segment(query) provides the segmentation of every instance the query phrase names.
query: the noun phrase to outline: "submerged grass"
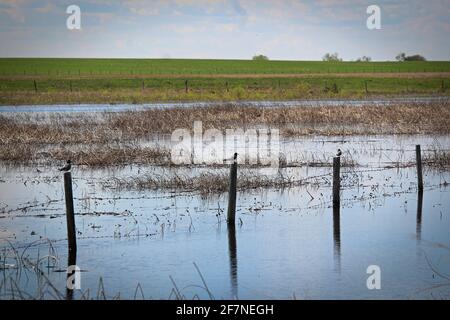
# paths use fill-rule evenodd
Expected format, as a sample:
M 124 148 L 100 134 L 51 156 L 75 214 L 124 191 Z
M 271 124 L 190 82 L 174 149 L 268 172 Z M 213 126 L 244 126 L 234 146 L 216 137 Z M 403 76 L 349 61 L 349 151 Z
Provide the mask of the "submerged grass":
M 423 162 L 426 166 L 439 169 L 441 170 L 450 168 L 450 152 L 449 150 L 439 149 L 435 149 L 431 151 L 428 151 L 423 157 Z
M 202 195 L 217 194 L 227 192 L 229 187 L 229 173 L 225 171 L 220 172 L 208 171 L 195 176 L 175 174 L 148 174 L 124 178 L 113 178 L 103 182 L 103 186 L 108 189 L 112 189 L 116 191 L 125 190 L 160 190 L 164 189 L 169 190 L 175 190 L 187 192 L 198 192 Z M 280 173 L 273 175 L 258 174 L 250 171 L 240 171 L 237 181 L 237 190 L 247 190 L 263 188 L 284 188 L 301 185 L 305 183 L 303 180 L 294 179 L 293 177 L 284 175 Z

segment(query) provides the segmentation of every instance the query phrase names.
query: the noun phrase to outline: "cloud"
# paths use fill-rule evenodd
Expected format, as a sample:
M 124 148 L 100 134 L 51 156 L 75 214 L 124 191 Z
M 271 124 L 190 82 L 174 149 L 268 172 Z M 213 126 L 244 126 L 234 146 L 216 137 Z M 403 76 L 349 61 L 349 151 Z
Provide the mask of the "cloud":
M 320 59 L 326 51 L 337 51 L 345 58 L 356 58 L 363 55 L 370 55 L 375 59 L 392 59 L 392 51 L 402 50 L 426 53 L 427 58 L 450 59 L 450 45 L 447 39 L 450 28 L 450 4 L 448 0 L 436 0 L 425 2 L 420 0 L 376 1 L 382 10 L 382 31 L 368 31 L 365 25 L 367 7 L 373 1 L 365 0 L 124 0 L 63 0 L 59 1 L 41 0 L 0 0 L 0 41 L 9 45 L 0 47 L 0 56 L 9 55 L 62 55 L 133 57 L 161 56 L 168 52 L 175 57 L 246 58 L 257 52 L 269 55 L 273 59 Z M 65 27 L 65 6 L 73 3 L 81 7 L 83 33 L 70 33 Z M 74 41 L 73 45 L 66 42 L 68 35 Z
M 23 10 L 26 4 L 27 4 L 26 1 L 22 0 L 2 0 L 0 3 L 0 14 L 5 14 L 10 18 L 13 20 L 22 23 L 26 22 L 25 21 L 25 14 Z

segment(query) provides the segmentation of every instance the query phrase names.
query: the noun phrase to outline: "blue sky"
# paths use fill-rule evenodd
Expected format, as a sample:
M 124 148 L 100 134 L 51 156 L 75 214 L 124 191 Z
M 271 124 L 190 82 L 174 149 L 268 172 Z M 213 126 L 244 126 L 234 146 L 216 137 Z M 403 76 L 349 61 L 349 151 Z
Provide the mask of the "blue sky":
M 299 1 L 295 0 L 129 0 L 122 1 L 106 0 L 72 0 L 68 1 L 24 0 L 0 0 L 0 57 L 97 57 L 126 58 L 202 58 L 225 59 L 249 59 L 255 54 L 264 54 L 275 60 L 320 60 L 326 52 L 337 52 L 346 60 L 352 60 L 365 55 L 375 60 L 392 60 L 400 52 L 411 54 L 420 53 L 430 60 L 450 60 L 450 0 L 410 0 L 388 1 L 338 0 Z M 73 3 L 81 8 L 81 30 L 71 31 L 66 28 L 66 8 Z M 366 26 L 366 7 L 374 3 L 381 8 L 381 30 L 368 30 Z

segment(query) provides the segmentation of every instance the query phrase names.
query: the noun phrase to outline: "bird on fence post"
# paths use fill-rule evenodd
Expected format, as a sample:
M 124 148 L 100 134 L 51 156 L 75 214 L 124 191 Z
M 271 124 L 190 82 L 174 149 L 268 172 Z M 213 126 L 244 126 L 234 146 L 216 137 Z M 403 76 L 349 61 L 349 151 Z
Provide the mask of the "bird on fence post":
M 236 162 L 238 154 L 239 153 L 234 153 L 234 156 L 231 158 L 223 159 L 224 162 L 232 161 L 233 159 L 233 162 Z
M 336 156 L 339 157 L 341 157 L 342 153 L 341 149 L 338 149 Z
M 67 160 L 66 165 L 63 167 L 59 169 L 59 171 L 63 171 L 66 172 L 71 170 L 71 160 Z

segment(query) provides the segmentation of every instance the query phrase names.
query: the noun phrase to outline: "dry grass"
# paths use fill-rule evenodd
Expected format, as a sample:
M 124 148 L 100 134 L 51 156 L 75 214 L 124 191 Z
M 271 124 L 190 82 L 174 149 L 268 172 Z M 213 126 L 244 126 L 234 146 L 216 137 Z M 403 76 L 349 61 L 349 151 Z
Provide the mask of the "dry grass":
M 146 140 L 157 134 L 171 134 L 175 129 L 184 128 L 192 131 L 194 121 L 202 121 L 203 129 L 215 128 L 220 130 L 231 129 L 248 129 L 262 126 L 279 129 L 283 136 L 316 135 L 353 135 L 390 134 L 450 134 L 450 102 L 430 104 L 379 106 L 300 107 L 284 108 L 237 107 L 229 104 L 217 107 L 204 107 L 163 109 L 118 113 L 85 114 L 81 113 L 70 117 L 65 114 L 52 114 L 48 117 L 24 115 L 15 115 L 9 118 L 0 115 L 0 161 L 14 162 L 47 161 L 61 160 L 70 158 L 80 164 L 96 166 L 100 165 L 138 163 L 165 164 L 169 162 L 169 151 L 158 148 L 144 148 L 139 145 L 139 140 Z
M 423 161 L 426 166 L 439 169 L 446 169 L 450 168 L 450 152 L 447 150 L 440 149 L 436 149 L 426 153 L 423 157 Z
M 59 160 L 71 159 L 76 164 L 96 167 L 116 165 L 137 164 L 170 165 L 170 151 L 162 148 L 156 147 L 152 148 L 148 147 L 126 146 L 115 146 L 97 147 L 87 146 L 78 151 L 76 151 L 66 148 L 60 148 L 49 152 L 47 157 L 41 155 L 40 153 L 41 158 L 49 158 Z
M 324 134 L 328 135 L 377 134 L 396 134 L 433 133 L 446 134 L 450 133 L 450 102 L 429 104 L 380 106 L 299 107 L 283 108 L 265 108 L 249 106 L 237 107 L 230 104 L 214 107 L 159 109 L 119 113 L 106 113 L 96 118 L 81 113 L 74 118 L 66 119 L 64 114 L 53 115 L 48 119 L 35 121 L 19 116 L 13 119 L 0 116 L 0 140 L 1 144 L 14 143 L 99 143 L 146 138 L 155 133 L 170 133 L 179 128 L 192 129 L 194 121 L 202 121 L 204 129 L 253 128 L 261 125 L 279 128 L 284 135 Z
M 167 110 L 149 110 L 138 113 L 130 112 L 117 115 L 112 115 L 108 122 L 115 128 L 127 133 L 132 132 L 137 135 L 145 135 L 154 132 L 170 133 L 177 128 L 192 128 L 193 121 L 203 121 L 203 129 L 212 128 L 222 129 L 231 128 L 247 128 L 262 125 L 280 128 L 283 135 L 323 134 L 327 135 L 378 134 L 450 133 L 450 103 L 383 106 L 371 106 L 357 107 L 353 106 L 325 107 L 268 108 L 250 107 L 235 107 L 231 105 L 225 105 L 220 107 L 200 108 L 182 108 Z
M 61 164 L 61 162 L 70 159 L 77 165 L 81 165 L 93 167 L 116 166 L 135 164 L 170 165 L 170 154 L 169 150 L 159 147 L 140 147 L 131 145 L 113 146 L 108 146 L 88 145 L 81 147 L 64 147 L 54 146 L 42 149 L 32 145 L 16 144 L 9 144 L 0 146 L 0 161 L 7 163 L 16 164 L 20 163 L 23 164 L 38 163 L 52 165 L 57 161 Z
M 203 195 L 222 193 L 227 192 L 229 187 L 229 173 L 224 171 L 220 172 L 209 171 L 195 176 L 172 174 L 150 174 L 124 178 L 117 178 L 109 179 L 103 183 L 104 187 L 118 191 L 123 190 L 159 190 L 163 189 L 168 190 L 175 190 L 189 192 L 198 192 Z M 264 175 L 253 173 L 250 171 L 242 171 L 238 173 L 237 186 L 238 190 L 247 190 L 263 188 L 285 188 L 303 184 L 303 180 L 296 180 L 291 177 L 285 176 L 281 174 L 273 175 Z

